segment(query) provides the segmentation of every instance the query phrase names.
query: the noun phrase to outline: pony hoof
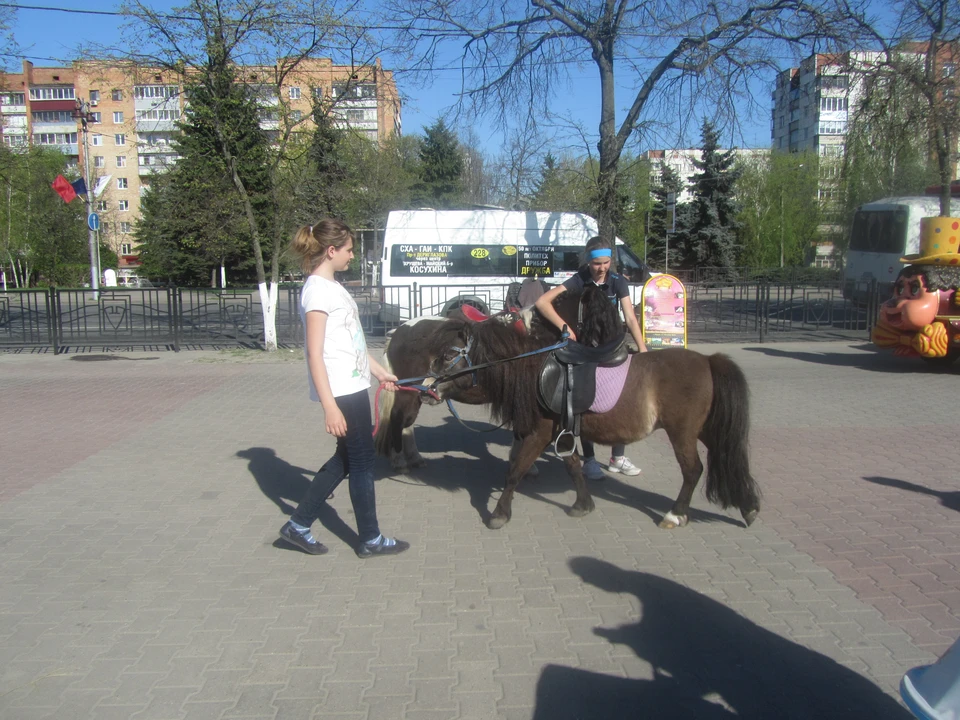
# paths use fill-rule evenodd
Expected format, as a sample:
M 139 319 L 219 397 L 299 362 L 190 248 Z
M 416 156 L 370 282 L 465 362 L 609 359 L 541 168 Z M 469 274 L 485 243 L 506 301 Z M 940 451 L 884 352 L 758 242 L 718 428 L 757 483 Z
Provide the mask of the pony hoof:
M 688 521 L 688 516 L 678 516 L 669 511 L 664 517 L 659 524 L 659 527 L 663 529 L 674 529 L 685 526 Z
M 534 464 L 530 468 L 525 474 L 524 477 L 528 477 L 533 478 L 540 476 L 540 471 L 538 467 Z
M 584 507 L 576 505 L 572 506 L 567 510 L 567 514 L 571 517 L 583 517 L 592 512 L 596 508 L 592 504 L 588 507 Z
M 504 517 L 494 515 L 489 519 L 488 523 L 488 527 L 495 530 L 500 529 L 506 524 L 508 519 Z
M 408 467 L 412 469 L 424 467 L 426 463 L 425 459 L 421 456 L 417 456 L 414 458 L 408 459 Z
M 759 513 L 759 509 L 753 509 L 748 512 L 743 514 L 743 517 L 746 527 L 750 527 L 757 518 Z

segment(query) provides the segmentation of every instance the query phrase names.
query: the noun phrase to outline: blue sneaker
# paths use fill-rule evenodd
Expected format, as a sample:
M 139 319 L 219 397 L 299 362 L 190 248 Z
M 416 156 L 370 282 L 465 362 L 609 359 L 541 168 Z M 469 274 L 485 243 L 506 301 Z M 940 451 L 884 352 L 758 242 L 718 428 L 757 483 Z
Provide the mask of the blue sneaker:
M 305 534 L 299 531 L 288 521 L 279 531 L 280 538 L 309 554 L 318 555 L 327 554 L 328 548 L 310 535 L 309 532 Z

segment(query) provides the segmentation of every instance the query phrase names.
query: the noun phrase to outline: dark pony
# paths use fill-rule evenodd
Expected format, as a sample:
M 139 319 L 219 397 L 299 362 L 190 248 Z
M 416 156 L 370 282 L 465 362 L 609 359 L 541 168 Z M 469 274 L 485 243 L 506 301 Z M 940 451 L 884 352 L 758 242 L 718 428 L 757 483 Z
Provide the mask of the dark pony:
M 585 413 L 581 419 L 581 437 L 606 445 L 636 442 L 662 427 L 672 444 L 683 475 L 683 484 L 674 505 L 659 525 L 670 529 L 687 524 L 690 501 L 704 469 L 698 453 L 698 439 L 706 446 L 708 463 L 706 497 L 722 507 L 738 507 L 748 527 L 758 516 L 761 495 L 750 472 L 747 448 L 749 431 L 749 389 L 741 369 L 728 357 L 719 353 L 708 357 L 687 349 L 671 348 L 632 355 L 622 394 L 613 408 L 605 413 Z M 490 403 L 493 416 L 513 428 L 521 440 L 512 452 L 505 489 L 488 524 L 499 528 L 511 518 L 513 494 L 523 475 L 558 434 L 561 418 L 540 406 L 535 393 L 542 357 L 534 356 L 498 364 L 475 373 L 478 380 L 475 388 L 472 373 L 437 383 L 436 389 L 441 399 L 480 389 Z M 508 326 L 452 319 L 438 328 L 429 340 L 428 349 L 433 358 L 432 369 L 439 374 L 467 366 L 458 353 L 469 347 L 470 361 L 475 365 L 524 354 L 538 345 L 532 337 L 515 334 Z M 599 289 L 588 287 L 583 293 L 581 331 L 583 344 L 598 344 L 609 340 L 609 326 L 619 326 L 609 313 L 617 313 Z M 569 512 L 577 517 L 595 509 L 586 486 L 579 457 L 575 454 L 563 459 L 577 489 L 577 500 Z M 560 316 L 572 324 L 575 320 L 568 311 Z
M 420 318 L 400 326 L 389 339 L 383 357 L 383 364 L 400 378 L 420 377 L 427 374 L 438 353 L 450 358 L 454 340 L 465 323 L 472 323 L 459 311 L 448 318 Z M 430 396 L 404 391 L 396 393 L 380 393 L 379 424 L 374 443 L 378 453 L 389 458 L 393 469 L 400 472 L 422 466 L 425 462 L 417 449 L 413 427 L 422 404 L 437 404 Z M 556 343 L 560 338 L 560 332 L 531 307 L 518 314 L 502 314 L 477 325 L 490 335 L 491 348 L 512 348 L 514 343 L 521 343 L 524 348 L 537 349 Z M 599 305 L 585 313 L 579 310 L 581 295 L 566 291 L 554 301 L 555 310 L 572 326 L 576 326 L 579 315 L 585 315 L 585 330 L 596 338 L 615 332 L 606 326 L 620 324 L 614 308 L 612 316 L 597 309 L 610 309 Z M 457 402 L 476 405 L 491 403 L 490 392 L 500 387 L 500 378 L 481 372 L 485 381 L 475 385 L 471 383 L 451 389 L 448 397 Z M 502 407 L 506 407 L 504 392 L 497 392 Z M 535 417 L 530 409 L 528 423 Z

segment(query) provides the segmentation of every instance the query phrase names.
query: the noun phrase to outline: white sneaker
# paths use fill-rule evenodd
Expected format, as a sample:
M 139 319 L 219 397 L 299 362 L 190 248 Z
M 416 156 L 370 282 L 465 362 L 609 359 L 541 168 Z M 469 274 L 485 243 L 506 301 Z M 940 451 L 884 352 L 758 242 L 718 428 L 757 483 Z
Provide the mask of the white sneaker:
M 582 470 L 584 477 L 589 480 L 595 481 L 602 480 L 606 478 L 602 468 L 595 458 L 590 458 L 583 462 Z
M 620 457 L 611 457 L 608 466 L 608 471 L 615 473 L 621 473 L 628 476 L 635 476 L 641 474 L 641 469 L 633 464 L 625 455 Z

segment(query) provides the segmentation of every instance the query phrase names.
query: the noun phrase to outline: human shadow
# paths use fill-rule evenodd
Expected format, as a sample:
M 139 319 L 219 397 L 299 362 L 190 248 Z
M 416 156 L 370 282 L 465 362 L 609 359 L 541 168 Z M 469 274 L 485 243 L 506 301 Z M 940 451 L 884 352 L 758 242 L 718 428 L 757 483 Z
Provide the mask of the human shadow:
M 548 665 L 542 672 L 537 685 L 535 719 L 588 720 L 617 717 L 748 718 L 752 720 L 821 718 L 909 720 L 910 714 L 871 681 L 830 658 L 762 628 L 717 601 L 670 580 L 643 572 L 626 571 L 596 558 L 577 557 L 569 560 L 570 568 L 586 582 L 610 593 L 629 593 L 638 598 L 641 608 L 641 621 L 616 628 L 594 628 L 594 633 L 618 645 L 625 645 L 653 667 L 654 680 L 621 679 L 579 669 Z
M 945 367 L 936 365 L 931 365 L 918 358 L 908 358 L 894 355 L 890 352 L 879 351 L 874 346 L 866 345 L 857 349 L 875 350 L 871 353 L 859 354 L 829 352 L 813 352 L 797 350 L 786 350 L 782 347 L 761 346 L 743 347 L 746 351 L 764 354 L 771 357 L 791 359 L 822 365 L 838 367 L 849 367 L 878 373 L 900 373 L 905 371 L 918 372 L 943 373 Z
M 264 495 L 276 504 L 284 514 L 291 515 L 309 487 L 314 471 L 295 466 L 277 456 L 274 449 L 263 447 L 252 447 L 245 450 L 236 451 L 236 456 L 248 460 L 248 469 Z
M 862 478 L 868 482 L 884 486 L 932 496 L 938 498 L 941 505 L 951 510 L 960 512 L 960 491 L 935 490 L 924 486 L 907 481 L 897 479 L 882 477 L 873 476 Z
M 295 466 L 277 456 L 274 448 L 252 447 L 236 452 L 236 456 L 248 460 L 248 468 L 263 494 L 269 499 L 286 515 L 292 515 L 297 505 L 306 493 L 315 471 Z M 324 503 L 318 519 L 325 529 L 352 547 L 359 543 L 359 537 L 355 531 L 341 519 L 337 511 L 328 503 Z M 294 549 L 290 545 L 278 539 L 273 546 L 285 549 Z

